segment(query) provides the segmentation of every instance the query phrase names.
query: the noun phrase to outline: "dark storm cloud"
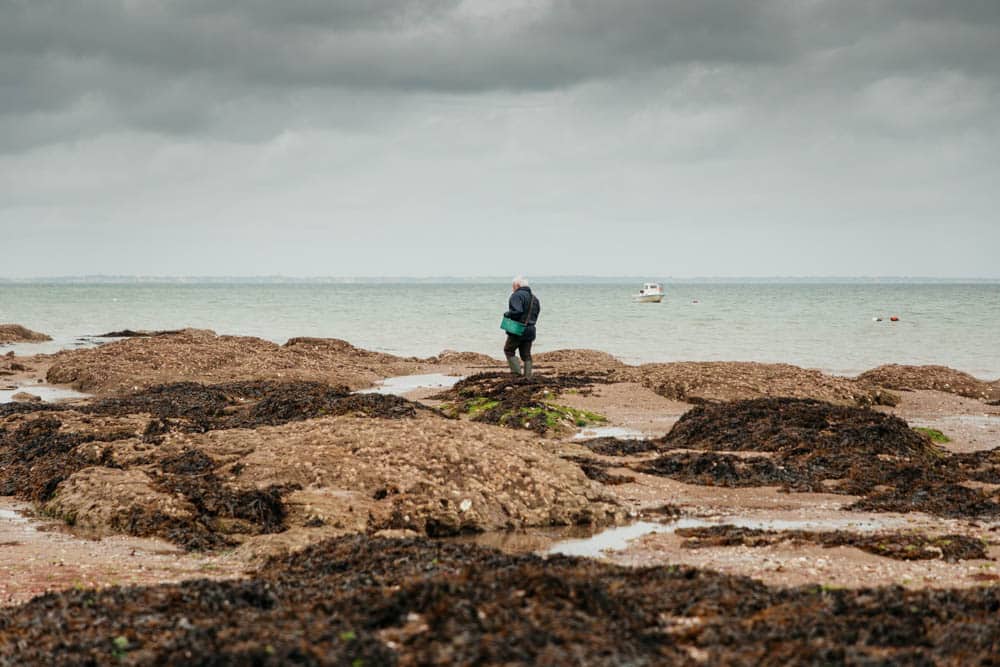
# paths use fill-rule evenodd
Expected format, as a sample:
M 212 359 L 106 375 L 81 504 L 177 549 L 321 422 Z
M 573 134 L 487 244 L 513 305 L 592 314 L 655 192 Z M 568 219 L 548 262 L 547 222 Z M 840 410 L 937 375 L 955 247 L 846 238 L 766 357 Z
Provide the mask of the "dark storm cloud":
M 807 97 L 812 87 L 851 89 L 891 77 L 918 77 L 947 70 L 996 87 L 1000 21 L 1000 2 L 917 0 L 873 3 L 859 0 L 669 1 L 554 0 L 548 3 L 460 2 L 456 0 L 283 0 L 129 0 L 0 0 L 0 148 L 21 149 L 69 138 L 127 129 L 179 134 L 224 131 L 233 115 L 265 114 L 274 100 L 321 100 L 323 92 L 407 94 L 430 92 L 469 95 L 493 91 L 545 91 L 563 89 L 593 81 L 612 81 L 696 66 L 728 68 L 746 72 L 745 80 L 763 89 L 738 94 Z M 789 81 L 784 87 L 768 81 L 775 78 Z M 255 124 L 266 133 L 267 120 Z
M 547 89 L 614 74 L 694 61 L 752 62 L 785 58 L 789 48 L 788 23 L 772 5 L 636 1 L 621 6 L 616 3 L 558 1 L 550 5 L 504 11 L 483 17 L 464 10 L 458 2 L 387 1 L 338 3 L 191 2 L 153 3 L 88 2 L 67 4 L 33 0 L 7 6 L 0 32 L 0 43 L 7 54 L 35 54 L 35 66 L 43 70 L 61 59 L 96 60 L 109 69 L 147 67 L 151 75 L 186 76 L 207 73 L 252 84 L 379 87 L 426 90 L 469 91 L 496 89 Z

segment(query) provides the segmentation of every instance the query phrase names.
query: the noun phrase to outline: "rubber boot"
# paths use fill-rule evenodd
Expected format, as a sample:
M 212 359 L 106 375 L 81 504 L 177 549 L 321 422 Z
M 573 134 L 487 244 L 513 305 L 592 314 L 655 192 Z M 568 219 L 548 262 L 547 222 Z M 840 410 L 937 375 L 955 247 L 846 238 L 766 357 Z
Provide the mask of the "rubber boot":
M 526 379 L 532 377 L 532 362 L 530 359 L 524 362 L 524 372 L 523 374 Z
M 521 376 L 522 372 L 520 362 L 516 357 L 512 356 L 507 358 L 508 364 L 510 368 L 512 373 L 516 376 Z

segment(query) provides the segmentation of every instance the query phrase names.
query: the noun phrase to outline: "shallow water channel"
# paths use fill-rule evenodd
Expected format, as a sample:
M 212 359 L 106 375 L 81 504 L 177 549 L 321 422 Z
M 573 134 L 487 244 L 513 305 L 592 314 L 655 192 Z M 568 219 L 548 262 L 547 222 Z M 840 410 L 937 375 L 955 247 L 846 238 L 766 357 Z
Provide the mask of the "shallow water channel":
M 0 390 L 0 403 L 6 403 L 13 402 L 13 395 L 23 392 L 36 396 L 47 402 L 52 402 L 61 400 L 87 398 L 91 395 L 66 388 L 43 384 L 36 384 L 34 385 L 28 385 L 18 386 L 12 389 L 6 389 Z
M 733 515 L 708 518 L 685 517 L 665 522 L 639 521 L 623 526 L 616 526 L 595 532 L 585 527 L 543 528 L 487 533 L 462 537 L 456 540 L 495 548 L 510 553 L 532 552 L 550 555 L 556 554 L 600 558 L 607 552 L 626 550 L 631 541 L 650 534 L 671 533 L 679 529 L 730 525 L 744 528 L 779 531 L 795 530 L 822 531 L 845 530 L 868 532 L 898 528 L 908 525 L 906 518 L 890 516 L 873 518 L 852 516 L 840 518 L 773 519 Z
M 594 557 L 599 557 L 604 551 L 619 551 L 625 549 L 631 540 L 653 533 L 670 533 L 683 528 L 699 528 L 726 525 L 730 525 L 742 528 L 779 531 L 802 530 L 816 531 L 851 530 L 861 532 L 875 531 L 903 525 L 905 521 L 888 517 L 875 520 L 862 520 L 851 518 L 795 520 L 781 519 L 765 519 L 730 516 L 709 519 L 695 518 L 682 518 L 666 523 L 641 521 L 624 526 L 610 528 L 585 538 L 569 539 L 557 542 L 547 549 L 544 553 Z
M 614 426 L 603 426 L 599 427 L 589 427 L 585 428 L 573 436 L 573 440 L 584 440 L 607 437 L 611 437 L 623 439 L 645 439 L 648 437 L 640 431 L 624 427 Z
M 0 520 L 5 520 L 13 522 L 22 523 L 28 521 L 15 511 L 10 509 L 0 508 Z
M 22 532 L 35 532 L 37 529 L 37 522 L 33 522 L 27 517 L 22 514 L 22 504 L 7 497 L 0 497 L 0 534 L 5 533 L 4 523 L 7 524 L 6 528 L 15 530 Z M 12 527 L 16 525 L 16 529 Z
M 375 393 L 387 395 L 397 395 L 401 396 L 417 390 L 426 389 L 448 389 L 464 378 L 460 376 L 453 376 L 436 373 L 430 374 L 419 374 L 386 378 L 374 387 L 359 391 L 355 393 Z

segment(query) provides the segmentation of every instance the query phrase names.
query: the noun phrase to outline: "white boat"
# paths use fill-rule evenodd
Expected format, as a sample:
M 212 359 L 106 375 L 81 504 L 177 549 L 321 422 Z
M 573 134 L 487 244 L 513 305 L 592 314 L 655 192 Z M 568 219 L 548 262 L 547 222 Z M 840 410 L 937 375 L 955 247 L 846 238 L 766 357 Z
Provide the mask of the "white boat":
M 658 303 L 662 301 L 664 293 L 661 283 L 645 283 L 638 294 L 633 295 L 633 301 L 643 303 Z

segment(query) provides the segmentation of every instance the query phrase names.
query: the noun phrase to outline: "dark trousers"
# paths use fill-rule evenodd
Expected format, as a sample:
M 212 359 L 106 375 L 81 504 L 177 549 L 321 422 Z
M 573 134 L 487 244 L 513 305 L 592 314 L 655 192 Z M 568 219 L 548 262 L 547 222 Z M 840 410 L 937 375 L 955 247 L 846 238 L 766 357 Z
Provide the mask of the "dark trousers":
M 508 334 L 504 348 L 504 353 L 507 358 L 514 356 L 517 351 L 520 355 L 522 361 L 531 361 L 531 349 L 533 341 L 529 340 L 525 341 L 519 336 Z

